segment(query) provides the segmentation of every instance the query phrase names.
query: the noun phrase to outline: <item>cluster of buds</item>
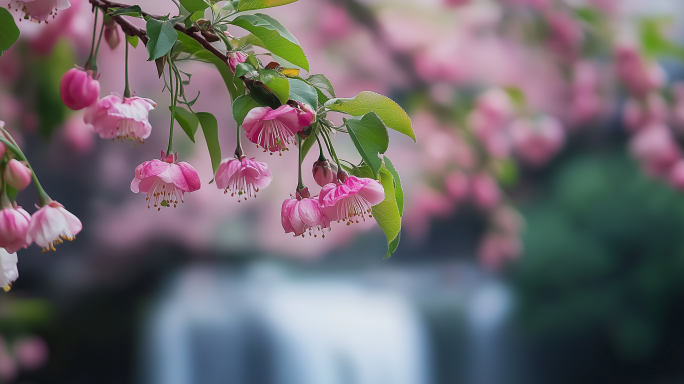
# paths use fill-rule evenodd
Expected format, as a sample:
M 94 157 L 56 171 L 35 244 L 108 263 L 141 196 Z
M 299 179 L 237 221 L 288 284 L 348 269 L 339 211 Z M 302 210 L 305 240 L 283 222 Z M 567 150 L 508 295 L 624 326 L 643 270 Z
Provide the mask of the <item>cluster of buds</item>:
M 37 181 L 23 154 L 11 136 L 4 128 L 4 123 L 0 121 L 0 169 L 2 176 L 2 189 L 0 217 L 0 286 L 7 291 L 18 277 L 16 252 L 34 243 L 46 250 L 55 250 L 55 245 L 61 243 L 65 240 L 72 241 L 83 227 L 79 219 L 68 211 L 59 203 L 50 199 Z M 18 205 L 12 200 L 16 193 L 28 187 L 32 180 L 36 180 L 36 187 L 38 189 L 40 208 L 32 215 Z

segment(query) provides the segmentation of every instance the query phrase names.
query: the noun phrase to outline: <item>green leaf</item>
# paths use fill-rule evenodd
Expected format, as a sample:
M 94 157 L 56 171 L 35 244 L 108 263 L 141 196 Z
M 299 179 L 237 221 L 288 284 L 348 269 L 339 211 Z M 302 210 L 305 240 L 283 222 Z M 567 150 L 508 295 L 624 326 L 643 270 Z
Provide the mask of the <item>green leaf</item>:
M 503 89 L 508 95 L 510 99 L 516 107 L 520 110 L 526 109 L 527 99 L 526 101 L 526 96 L 523 90 L 518 87 L 510 86 Z
M 373 111 L 382 119 L 386 126 L 410 137 L 416 142 L 415 135 L 411 125 L 411 120 L 404 110 L 396 103 L 392 100 L 382 95 L 368 91 L 363 91 L 352 99 L 332 99 L 325 103 L 326 107 L 333 111 L 341 112 L 349 114 L 353 116 L 361 116 Z
M 113 17 L 114 16 L 125 16 L 142 17 L 142 12 L 141 8 L 137 5 L 134 5 L 129 7 L 125 8 L 116 9 L 115 11 L 109 14 L 109 16 Z
M 208 51 L 198 42 L 192 38 L 182 33 L 178 35 L 178 40 L 182 43 L 184 52 L 188 53 L 194 56 L 198 59 L 207 63 L 213 64 L 218 70 L 221 75 L 228 90 L 233 100 L 244 93 L 244 85 L 240 82 L 236 83 L 232 72 L 226 63 L 222 61 Z
M 180 0 L 180 2 L 186 10 L 192 13 L 203 11 L 210 6 L 209 5 L 209 4 L 201 0 Z
M 12 14 L 8 10 L 4 8 L 0 8 L 0 56 L 16 42 L 20 35 L 20 32 L 14 20 Z
M 309 76 L 306 80 L 309 84 L 328 95 L 328 96 L 335 99 L 336 95 L 334 89 L 331 82 L 324 75 L 320 74 Z
M 134 48 L 138 48 L 137 47 L 139 43 L 139 39 L 137 36 L 133 36 L 125 35 L 128 43 Z
M 237 11 L 244 11 L 261 9 L 280 6 L 292 3 L 298 0 L 240 0 L 237 7 Z
M 203 131 L 210 155 L 214 175 L 215 174 L 221 161 L 221 151 L 218 139 L 218 123 L 216 118 L 211 113 L 203 112 L 197 112 L 196 114 Z
M 371 112 L 361 117 L 355 117 L 345 121 L 349 134 L 364 162 L 372 169 L 374 177 L 377 178 L 382 165 L 382 160 L 377 154 L 384 154 L 388 148 L 389 142 L 389 136 L 386 127 L 376 113 Z
M 251 64 L 245 63 L 241 63 L 236 66 L 235 77 L 240 77 L 252 72 L 256 71 L 256 68 Z
M 285 104 L 289 100 L 290 90 L 290 84 L 287 78 L 282 77 L 279 73 L 273 70 L 259 70 L 260 78 L 261 82 L 277 97 L 281 104 Z
M 193 113 L 180 106 L 176 106 L 175 111 L 175 118 L 184 131 L 193 143 L 195 143 L 195 139 L 194 137 L 198 127 L 199 123 L 197 116 Z M 171 109 L 171 107 L 168 108 Z
M 233 104 L 232 109 L 233 116 L 239 126 L 241 126 L 246 116 L 253 108 L 262 106 L 254 100 L 250 95 L 242 95 L 235 100 Z
M 232 24 L 240 27 L 250 32 L 260 39 L 266 49 L 292 63 L 309 71 L 309 63 L 298 41 L 277 21 L 266 15 L 260 14 L 255 15 L 242 15 L 233 20 Z
M 644 52 L 649 58 L 654 59 L 660 56 L 664 56 L 675 57 L 684 60 L 684 47 L 668 39 L 663 33 L 663 28 L 675 20 L 669 17 L 653 17 L 642 20 L 640 27 L 640 38 L 642 47 Z
M 372 211 L 373 216 L 380 227 L 384 232 L 386 236 L 388 245 L 388 250 L 385 258 L 390 257 L 397 247 L 400 240 L 398 240 L 401 228 L 401 217 L 396 198 L 396 192 L 394 186 L 394 181 L 391 173 L 387 170 L 381 168 L 380 173 L 380 182 L 384 188 L 385 196 L 384 201 L 377 205 L 373 206 Z
M 178 34 L 174 27 L 175 21 L 160 21 L 149 17 L 146 24 L 146 28 L 149 39 L 147 46 L 147 48 L 149 55 L 148 61 L 156 60 L 170 52 L 178 38 Z
M 395 196 L 400 215 L 403 218 L 404 204 L 404 195 L 403 188 L 401 184 L 401 180 L 399 175 L 396 169 L 393 164 L 387 156 L 384 156 L 384 160 L 385 168 L 392 174 L 394 182 L 395 192 Z
M 290 78 L 289 83 L 290 90 L 289 99 L 295 100 L 310 105 L 315 111 L 317 108 L 317 104 L 318 96 L 316 90 L 311 86 L 301 80 Z

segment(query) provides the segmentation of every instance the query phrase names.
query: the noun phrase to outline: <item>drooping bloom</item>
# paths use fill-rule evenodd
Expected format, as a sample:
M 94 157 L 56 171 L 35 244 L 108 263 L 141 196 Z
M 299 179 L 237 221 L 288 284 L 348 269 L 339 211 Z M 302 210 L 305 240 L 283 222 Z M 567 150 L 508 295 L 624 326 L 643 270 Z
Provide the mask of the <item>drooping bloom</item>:
M 241 51 L 230 51 L 228 54 L 229 57 L 228 64 L 232 72 L 235 73 L 237 65 L 243 63 L 247 60 L 248 56 L 245 52 Z
M 97 100 L 99 96 L 100 86 L 98 81 L 93 78 L 93 72 L 84 70 L 77 68 L 72 68 L 64 74 L 60 82 L 60 92 L 61 98 L 66 106 L 73 110 L 79 110 L 94 104 Z
M 11 159 L 5 168 L 4 173 L 4 179 L 7 184 L 13 188 L 19 190 L 23 190 L 30 184 L 32 176 L 32 170 L 23 163 L 15 159 Z
M 27 247 L 26 236 L 29 228 L 31 217 L 25 210 L 20 207 L 14 208 L 10 207 L 0 211 L 0 248 L 4 248 L 8 253 L 16 253 L 19 249 Z
M 219 166 L 215 178 L 216 184 L 219 189 L 224 189 L 224 194 L 231 190 L 231 196 L 238 195 L 238 201 L 240 201 L 240 197 L 244 197 L 244 200 L 252 196 L 256 197 L 256 193 L 262 188 L 268 187 L 272 180 L 272 175 L 266 163 L 260 162 L 243 156 L 239 159 L 235 158 L 228 158 L 223 160 Z
M 186 162 L 177 163 L 177 153 L 167 155 L 163 150 L 161 156 L 162 160 L 155 159 L 150 161 L 145 162 L 137 167 L 135 171 L 135 177 L 131 184 L 131 190 L 135 193 L 141 192 L 147 194 L 148 208 L 152 205 L 160 210 L 162 206 L 171 206 L 176 207 L 179 200 L 183 202 L 184 193 L 196 191 L 200 189 L 201 185 L 199 177 L 194 167 Z
M 365 222 L 365 215 L 372 217 L 371 207 L 378 204 L 384 200 L 384 189 L 378 181 L 368 178 L 360 178 L 353 176 L 349 176 L 344 182 L 338 185 L 334 183 L 327 184 L 322 189 L 319 196 L 320 209 L 329 221 L 347 221 L 348 225 L 353 221 L 359 222 L 358 218 L 361 217 Z
M 268 151 L 272 152 L 287 150 L 286 145 L 294 143 L 294 136 L 303 129 L 299 121 L 299 116 L 297 110 L 289 105 L 283 105 L 275 110 L 269 107 L 260 107 L 254 108 L 248 113 L 243 122 L 243 127 L 249 140 Z
M 35 212 L 32 216 L 26 238 L 26 246 L 34 242 L 45 251 L 50 250 L 55 250 L 54 246 L 61 243 L 65 240 L 72 241 L 75 237 L 82 229 L 82 223 L 77 217 L 68 211 L 58 202 L 52 201 Z
M 19 277 L 17 267 L 18 258 L 15 252 L 10 253 L 4 249 L 0 248 L 0 287 L 4 288 L 6 292 L 11 288 L 11 284 Z
M 328 184 L 333 183 L 336 175 L 331 168 L 327 160 L 317 160 L 313 165 L 312 173 L 315 181 L 318 185 L 322 187 Z
M 321 211 L 321 208 L 318 201 L 310 198 L 303 198 L 299 200 L 295 198 L 291 198 L 284 201 L 282 206 L 281 215 L 282 226 L 286 233 L 293 232 L 295 237 L 300 236 L 304 237 L 304 232 L 309 232 L 310 236 L 318 237 L 316 231 L 321 232 L 324 239 L 323 228 L 329 228 L 330 219 L 328 221 Z
M 8 8 L 13 8 L 18 9 L 31 19 L 39 22 L 44 21 L 47 23 L 49 15 L 56 16 L 57 11 L 69 8 L 71 5 L 68 0 L 13 0 Z
M 85 122 L 93 126 L 93 130 L 103 139 L 126 139 L 137 140 L 141 142 L 150 136 L 152 128 L 148 120 L 149 115 L 149 111 L 156 107 L 156 103 L 152 100 L 138 97 L 124 98 L 112 94 L 101 99 L 87 109 L 84 118 Z

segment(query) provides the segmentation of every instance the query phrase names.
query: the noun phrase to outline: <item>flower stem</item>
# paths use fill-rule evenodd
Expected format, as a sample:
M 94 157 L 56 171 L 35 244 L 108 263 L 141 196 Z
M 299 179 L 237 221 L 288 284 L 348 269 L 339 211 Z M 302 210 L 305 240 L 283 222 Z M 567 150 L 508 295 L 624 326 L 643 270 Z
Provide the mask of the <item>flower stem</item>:
M 169 65 L 169 90 L 172 96 L 170 129 L 169 136 L 169 142 L 167 152 L 167 156 L 172 152 L 173 134 L 175 118 L 176 108 L 179 88 L 180 88 L 178 76 L 175 76 L 174 77 L 174 72 L 172 69 L 173 64 L 169 55 L 168 59 Z M 175 77 L 176 83 L 176 88 L 174 93 L 174 88 L 173 84 L 174 78 Z
M 4 134 L 6 136 L 10 138 L 11 142 L 6 138 L 0 135 L 0 142 L 4 143 L 8 149 L 9 149 L 22 161 L 24 161 L 32 172 L 32 179 L 36 187 L 38 193 L 39 203 L 42 206 L 49 204 L 52 200 L 43 188 L 38 179 L 35 172 L 26 157 L 16 144 L 9 134 L 4 128 L 0 128 Z
M 342 168 L 340 162 L 335 152 L 334 148 L 330 139 L 326 131 L 322 130 L 321 130 L 323 137 L 327 147 L 328 151 L 335 161 L 338 168 L 340 171 Z
M 129 44 L 126 38 L 125 40 L 125 47 L 126 45 L 125 52 L 125 83 L 124 98 L 128 98 L 131 97 L 131 93 L 129 85 L 129 62 L 128 58 L 129 50 Z
M 84 66 L 84 68 L 86 71 L 91 69 L 94 50 L 95 44 L 96 35 L 97 27 L 97 21 L 99 12 L 99 8 L 95 8 L 94 18 L 93 29 L 93 33 L 90 52 L 87 60 Z
M 319 148 L 319 157 L 318 161 L 325 161 L 327 160 L 324 155 L 322 144 L 321 144 L 319 136 L 317 134 L 316 138 Z
M 298 192 L 304 189 L 304 186 L 302 178 L 302 141 L 301 136 L 297 135 L 297 142 L 299 151 L 298 160 L 298 183 L 297 192 Z
M 104 20 L 104 16 L 103 18 L 103 22 L 101 27 L 100 30 L 98 41 L 95 50 L 91 59 L 91 64 L 90 66 L 93 71 L 93 72 L 97 73 L 98 72 L 97 59 L 99 51 L 99 49 L 105 25 Z

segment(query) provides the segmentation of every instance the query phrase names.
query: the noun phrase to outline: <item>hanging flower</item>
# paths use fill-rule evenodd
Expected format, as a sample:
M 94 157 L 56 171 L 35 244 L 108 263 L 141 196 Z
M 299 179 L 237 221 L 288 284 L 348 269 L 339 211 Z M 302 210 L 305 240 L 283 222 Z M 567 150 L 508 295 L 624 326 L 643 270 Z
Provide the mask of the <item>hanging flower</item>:
M 335 173 L 331 168 L 329 162 L 326 160 L 317 160 L 313 165 L 312 173 L 315 181 L 319 186 L 323 187 L 328 184 L 333 182 L 335 179 Z
M 13 208 L 9 207 L 0 211 L 0 248 L 4 248 L 7 252 L 12 253 L 16 252 L 22 248 L 27 248 L 27 243 L 26 238 L 30 223 L 31 217 L 25 210 L 20 207 Z
M 95 104 L 89 107 L 86 111 L 84 118 L 85 122 L 93 126 L 93 130 L 103 139 L 126 139 L 137 140 L 141 142 L 150 136 L 152 128 L 148 120 L 149 115 L 149 111 L 156 107 L 156 103 L 152 100 L 138 97 L 125 98 L 112 94 L 101 99 Z
M 360 178 L 353 176 L 348 176 L 345 181 L 341 184 L 330 183 L 323 187 L 319 196 L 319 201 L 323 214 L 331 221 L 347 221 L 347 226 L 355 220 L 358 224 L 360 216 L 365 222 L 365 215 L 372 217 L 371 207 L 378 204 L 384 200 L 384 189 L 378 181 L 368 178 Z
M 19 277 L 18 273 L 17 264 L 18 260 L 17 256 L 15 252 L 10 253 L 4 249 L 0 248 L 0 285 L 6 292 L 10 290 L 12 283 Z
M 5 168 L 4 173 L 4 179 L 7 184 L 13 188 L 19 190 L 23 190 L 30 184 L 32 177 L 32 172 L 30 168 L 22 162 L 15 159 L 11 159 Z
M 60 92 L 61 98 L 66 106 L 73 110 L 80 110 L 96 103 L 98 99 L 100 88 L 99 82 L 93 78 L 93 72 L 84 70 L 77 68 L 72 68 L 64 74 L 60 82 Z
M 58 10 L 64 10 L 72 6 L 68 0 L 12 0 L 8 8 L 18 9 L 32 20 L 39 22 L 44 21 L 47 23 L 50 15 L 56 16 Z
M 201 185 L 199 177 L 194 167 L 186 162 L 177 163 L 177 153 L 167 155 L 163 150 L 161 153 L 161 160 L 156 159 L 145 162 L 137 167 L 135 171 L 135 177 L 131 184 L 131 190 L 135 193 L 141 192 L 147 194 L 148 208 L 152 205 L 160 210 L 162 206 L 171 206 L 176 207 L 179 201 L 183 202 L 184 193 L 196 191 L 200 189 Z
M 243 122 L 243 127 L 249 140 L 268 151 L 273 152 L 287 150 L 286 145 L 294 143 L 294 136 L 303 129 L 299 122 L 299 118 L 297 110 L 289 105 L 283 105 L 275 110 L 269 107 L 260 107 L 254 108 L 248 113 Z
M 328 221 L 321 211 L 321 207 L 316 200 L 309 198 L 303 198 L 299 199 L 291 198 L 284 201 L 282 205 L 281 216 L 282 226 L 286 233 L 294 233 L 295 237 L 300 236 L 304 237 L 304 233 L 308 232 L 310 236 L 317 237 L 317 232 L 321 232 L 323 238 L 325 238 L 323 228 L 329 228 L 330 219 Z
M 32 216 L 26 238 L 26 246 L 34 242 L 45 251 L 50 250 L 55 250 L 54 246 L 61 243 L 65 240 L 72 241 L 75 237 L 82 229 L 82 223 L 77 217 L 69 212 L 58 202 L 52 201 L 35 212 Z
M 256 198 L 256 193 L 262 188 L 268 187 L 272 180 L 272 175 L 266 163 L 255 161 L 254 158 L 248 158 L 243 155 L 240 159 L 234 158 L 228 158 L 223 160 L 220 164 L 216 173 L 215 179 L 217 187 L 226 193 L 231 189 L 231 196 L 237 193 L 239 202 L 241 196 L 245 200 L 252 195 Z

